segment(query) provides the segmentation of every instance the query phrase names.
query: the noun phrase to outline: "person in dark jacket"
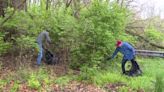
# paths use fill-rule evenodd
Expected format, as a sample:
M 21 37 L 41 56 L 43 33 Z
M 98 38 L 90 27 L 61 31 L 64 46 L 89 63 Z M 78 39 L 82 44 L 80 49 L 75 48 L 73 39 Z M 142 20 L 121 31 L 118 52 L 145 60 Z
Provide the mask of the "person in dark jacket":
M 43 50 L 44 52 L 43 47 L 44 49 L 43 44 L 44 39 L 45 40 L 47 44 L 47 41 L 50 45 L 51 41 L 51 40 L 49 36 L 49 32 L 45 31 L 44 31 L 40 33 L 37 38 L 37 42 L 39 49 L 39 51 L 37 59 L 37 65 L 40 65 L 41 63 L 41 62 L 43 55 Z
M 122 66 L 122 73 L 125 74 L 126 74 L 125 67 L 125 65 L 127 61 L 131 61 L 132 65 L 132 67 L 133 71 L 132 72 L 131 70 L 129 75 L 133 75 L 132 74 L 137 72 L 141 72 L 140 68 L 135 59 L 135 49 L 131 46 L 133 45 L 131 45 L 127 42 L 117 41 L 116 48 L 112 56 L 108 58 L 107 59 L 107 60 L 111 59 L 115 59 L 114 58 L 117 54 L 119 52 L 123 54 L 122 64 L 121 68 Z

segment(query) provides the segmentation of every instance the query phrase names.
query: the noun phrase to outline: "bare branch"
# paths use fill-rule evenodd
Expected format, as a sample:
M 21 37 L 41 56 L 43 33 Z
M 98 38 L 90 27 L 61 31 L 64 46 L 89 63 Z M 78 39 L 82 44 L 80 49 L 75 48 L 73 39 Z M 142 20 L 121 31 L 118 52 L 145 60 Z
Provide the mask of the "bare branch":
M 73 0 L 67 0 L 66 4 L 66 8 L 68 8 L 70 5 L 72 1 Z

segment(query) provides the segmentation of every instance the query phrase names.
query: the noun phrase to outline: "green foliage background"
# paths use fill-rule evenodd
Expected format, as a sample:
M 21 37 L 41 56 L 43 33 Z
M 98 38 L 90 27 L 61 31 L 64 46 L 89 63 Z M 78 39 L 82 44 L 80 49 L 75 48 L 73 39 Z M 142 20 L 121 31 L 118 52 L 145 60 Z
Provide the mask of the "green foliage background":
M 79 13 L 79 18 L 73 16 L 74 11 L 70 6 L 66 9 L 64 5 L 55 8 L 51 8 L 48 10 L 45 9 L 45 0 L 40 0 L 42 1 L 41 5 L 32 4 L 28 7 L 28 11 L 16 11 L 14 15 L 2 26 L 0 26 L 0 55 L 4 55 L 6 53 L 12 53 L 16 55 L 27 55 L 28 52 L 34 51 L 30 54 L 37 55 L 38 51 L 36 41 L 38 34 L 44 30 L 49 30 L 53 45 L 49 49 L 54 52 L 62 52 L 63 49 L 67 49 L 67 55 L 69 58 L 69 66 L 73 69 L 77 69 L 81 71 L 80 74 L 74 77 L 66 76 L 57 79 L 56 78 L 54 82 L 60 85 L 65 85 L 71 80 L 76 79 L 80 81 L 86 82 L 93 83 L 97 85 L 103 86 L 108 83 L 112 83 L 121 82 L 125 83 L 129 86 L 119 90 L 126 92 L 130 87 L 134 89 L 144 89 L 150 92 L 154 89 L 158 91 L 158 90 L 162 90 L 163 83 L 163 79 L 159 76 L 155 79 L 156 72 L 163 72 L 162 63 L 163 59 L 156 59 L 157 62 L 154 63 L 155 59 L 141 60 L 141 67 L 144 67 L 144 76 L 135 78 L 128 78 L 120 74 L 121 66 L 115 61 L 121 61 L 120 58 L 116 58 L 113 62 L 107 61 L 102 61 L 106 57 L 112 55 L 115 49 L 115 44 L 117 40 L 127 41 L 133 44 L 137 41 L 136 38 L 129 35 L 124 32 L 125 28 L 128 22 L 134 19 L 126 16 L 131 12 L 127 9 L 119 6 L 115 1 L 110 3 L 105 2 L 101 0 L 91 0 L 93 1 L 91 5 L 87 7 L 80 8 Z M 43 69 L 36 73 L 26 70 L 24 71 L 22 70 L 15 79 L 25 80 L 30 88 L 40 89 L 43 81 L 48 85 L 53 81 L 49 80 L 48 73 Z M 152 26 L 148 26 L 145 31 L 143 35 L 145 37 L 149 40 L 153 42 L 161 43 L 163 40 L 163 34 L 159 33 L 156 28 Z M 14 9 L 10 7 L 8 7 L 5 12 L 5 18 L 0 17 L 0 23 L 2 23 L 4 19 L 11 15 Z M 5 86 L 6 82 L 0 80 L 0 91 L 3 83 Z M 18 88 L 18 82 L 13 89 L 15 92 Z M 150 48 L 149 44 L 143 43 L 147 46 L 144 47 Z M 10 75 L 11 79 L 14 78 Z M 105 70 L 101 70 L 102 67 Z M 155 80 L 155 85 L 153 84 Z M 60 54 L 64 56 L 64 54 Z
M 56 49 L 53 51 L 60 51 L 61 48 L 67 48 L 69 51 L 70 62 L 70 66 L 75 69 L 79 68 L 83 66 L 96 67 L 102 63 L 101 60 L 108 55 L 112 54 L 115 48 L 115 44 L 116 40 L 120 40 L 132 42 L 135 40 L 131 36 L 127 35 L 124 31 L 127 21 L 127 17 L 126 17 L 128 12 L 126 8 L 121 7 L 114 2 L 110 4 L 96 0 L 90 6 L 86 8 L 82 8 L 79 12 L 81 17 L 77 18 L 72 16 L 73 10 L 70 8 L 66 9 L 63 7 L 59 7 L 55 9 L 45 10 L 44 8 L 44 4 L 41 4 L 41 6 L 36 5 L 32 5 L 29 7 L 27 12 L 21 11 L 16 11 L 13 17 L 6 22 L 3 26 L 3 31 L 11 34 L 11 37 L 6 38 L 10 39 L 5 42 L 2 41 L 1 44 L 9 43 L 13 45 L 10 48 L 12 52 L 14 51 L 18 52 L 19 51 L 25 53 L 33 49 L 37 48 L 35 40 L 37 36 L 41 31 L 46 30 L 50 30 L 50 36 L 54 44 L 50 49 Z M 9 16 L 13 10 L 12 8 L 6 8 L 6 16 Z M 0 49 L 6 49 L 1 46 Z M 20 46 L 24 50 L 20 50 Z M 3 20 L 2 17 L 0 20 Z

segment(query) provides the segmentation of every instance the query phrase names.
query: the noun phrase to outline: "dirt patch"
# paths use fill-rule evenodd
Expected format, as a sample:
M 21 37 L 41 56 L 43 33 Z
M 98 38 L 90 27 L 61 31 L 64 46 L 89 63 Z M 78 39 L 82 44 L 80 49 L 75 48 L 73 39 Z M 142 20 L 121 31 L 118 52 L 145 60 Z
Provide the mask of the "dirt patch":
M 51 90 L 47 91 L 50 92 L 107 92 L 101 88 L 95 86 L 90 84 L 81 83 L 74 81 L 73 81 L 68 84 L 64 86 L 56 85 L 58 84 L 51 85 Z
M 143 92 L 145 91 L 141 89 L 135 90 L 136 89 L 131 89 L 131 88 L 127 86 L 127 84 L 120 82 L 116 83 L 110 83 L 105 86 L 105 88 L 107 91 L 108 92 L 120 92 L 120 90 L 118 89 L 125 87 L 127 88 L 127 92 Z
M 103 90 L 103 89 L 96 86 L 89 84 L 81 83 L 75 82 L 77 81 L 73 81 L 71 82 L 66 86 L 63 88 L 63 91 L 61 90 L 58 91 L 54 89 L 55 92 L 105 92 L 105 90 Z
M 42 84 L 42 85 L 40 89 L 31 89 L 30 86 L 29 88 L 27 84 L 20 84 L 17 90 L 14 91 L 19 92 L 107 92 L 101 88 L 95 86 L 90 84 L 81 83 L 74 81 L 73 81 L 71 82 L 65 86 L 60 86 L 56 84 L 48 85 L 49 86 Z M 12 89 L 13 91 L 14 85 L 14 80 L 11 80 L 8 84 L 4 86 L 2 92 L 11 92 Z
M 106 89 L 110 92 L 118 92 L 119 88 L 122 87 L 127 87 L 127 85 L 123 83 L 119 82 L 120 83 L 110 83 L 105 86 Z

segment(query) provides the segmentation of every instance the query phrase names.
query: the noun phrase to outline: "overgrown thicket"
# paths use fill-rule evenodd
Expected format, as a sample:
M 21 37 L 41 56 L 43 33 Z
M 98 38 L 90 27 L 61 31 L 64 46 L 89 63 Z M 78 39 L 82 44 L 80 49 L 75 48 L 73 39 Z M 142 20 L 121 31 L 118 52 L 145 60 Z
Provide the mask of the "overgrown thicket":
M 124 32 L 125 27 L 127 22 L 127 13 L 128 13 L 126 8 L 121 7 L 114 2 L 108 3 L 97 0 L 91 3 L 88 7 L 81 8 L 79 12 L 79 18 L 73 16 L 74 11 L 69 6 L 66 10 L 64 4 L 57 8 L 52 8 L 48 10 L 45 9 L 45 4 L 43 3 L 40 5 L 33 4 L 29 6 L 27 12 L 23 11 L 16 11 L 14 15 L 6 22 L 5 22 L 1 28 L 1 34 L 0 45 L 1 43 L 0 52 L 1 54 L 5 52 L 10 53 L 17 55 L 23 55 L 29 52 L 33 51 L 32 55 L 37 55 L 37 46 L 35 40 L 37 36 L 41 31 L 46 30 L 50 30 L 50 36 L 52 39 L 53 44 L 50 49 L 54 52 L 59 53 L 63 61 L 69 61 L 71 67 L 76 69 L 83 66 L 97 67 L 97 65 L 100 65 L 102 59 L 107 55 L 111 55 L 111 54 L 115 48 L 115 42 L 120 39 L 126 41 L 133 41 L 132 37 L 131 37 Z M 8 17 L 13 12 L 13 8 L 7 7 L 5 16 Z M 5 18 L 0 17 L 1 23 Z

